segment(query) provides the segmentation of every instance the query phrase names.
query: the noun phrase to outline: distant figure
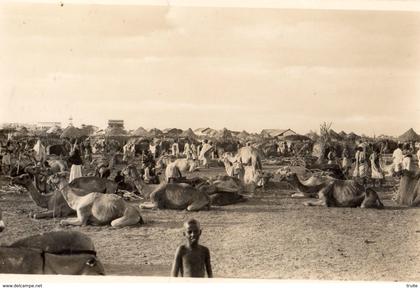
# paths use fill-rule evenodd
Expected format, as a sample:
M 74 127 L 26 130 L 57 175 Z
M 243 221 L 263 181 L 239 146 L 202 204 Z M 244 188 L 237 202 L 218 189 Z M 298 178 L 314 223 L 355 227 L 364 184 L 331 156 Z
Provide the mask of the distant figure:
M 190 146 L 191 153 L 193 161 L 194 160 L 198 159 L 197 158 L 197 153 L 198 155 L 197 148 L 193 142 Z
M 178 179 L 182 178 L 182 175 L 179 169 L 174 161 L 176 160 L 175 156 L 171 156 L 170 161 L 171 159 L 171 163 L 168 164 L 165 170 L 165 179 L 167 182 L 168 183 L 174 183 L 178 182 Z
M 89 141 L 86 141 L 84 145 L 84 156 L 86 161 L 91 162 L 92 160 L 92 147 Z
M 420 148 L 419 148 L 416 155 L 417 155 L 418 166 L 420 167 Z
M 342 154 L 342 166 L 343 174 L 347 176 L 348 175 L 351 168 L 351 162 L 349 158 L 350 158 L 350 156 L 347 148 L 344 148 Z
M 186 157 L 186 159 L 192 159 L 192 153 L 191 148 L 189 142 L 186 142 L 184 146 L 184 154 Z
M 402 162 L 401 167 L 402 170 L 411 171 L 413 172 L 417 170 L 416 169 L 414 161 L 412 158 L 412 154 L 411 154 L 410 150 L 406 149 L 403 152 L 403 158 Z
M 177 141 L 175 141 L 172 145 L 172 155 L 178 158 L 179 156 L 179 145 Z
M 73 165 L 71 165 L 69 180 L 69 183 L 73 181 L 73 180 L 77 178 L 82 177 L 82 166 L 83 162 L 80 154 L 80 150 L 76 147 L 72 152 L 68 160 L 69 163 Z
M 380 148 L 375 148 L 370 156 L 371 170 L 371 177 L 373 185 L 374 187 L 375 185 L 375 181 L 378 180 L 378 185 L 381 187 L 383 183 L 384 177 L 380 164 L 381 161 Z
M 357 179 L 357 180 L 362 179 L 362 184 L 364 185 L 366 184 L 366 180 L 368 167 L 366 156 L 366 154 L 363 147 L 359 146 L 355 155 L 356 163 L 355 168 L 353 173 L 353 177 Z
M 209 144 L 207 139 L 206 138 L 203 142 L 203 145 L 200 152 L 199 160 L 202 161 L 202 165 L 206 168 L 209 168 L 209 159 L 210 153 L 213 147 Z
M 200 277 L 204 278 L 207 271 L 208 278 L 213 278 L 210 257 L 210 253 L 208 248 L 198 244 L 201 233 L 200 225 L 198 221 L 194 219 L 190 219 L 184 223 L 184 230 L 183 234 L 187 240 L 187 244 L 179 246 L 176 251 L 175 258 L 172 267 L 171 276 L 176 277 L 180 276 L 183 277 Z
M 35 152 L 35 157 L 36 161 L 41 162 L 39 163 L 44 163 L 46 160 L 46 149 L 44 145 L 42 143 L 40 139 L 39 138 L 33 149 Z
M 399 173 L 397 172 L 401 171 L 403 158 L 402 145 L 403 144 L 398 144 L 398 148 L 393 151 L 393 156 L 392 154 L 393 162 L 393 170 L 395 173 Z
M 11 153 L 6 149 L 2 149 L 2 169 L 3 174 L 8 175 L 10 175 L 11 169 Z
M 328 164 L 335 164 L 336 162 L 336 156 L 334 148 L 331 148 L 327 156 L 328 162 Z
M 123 147 L 123 161 L 125 161 L 125 162 L 129 160 L 132 160 L 130 159 L 131 149 L 131 143 L 127 142 Z

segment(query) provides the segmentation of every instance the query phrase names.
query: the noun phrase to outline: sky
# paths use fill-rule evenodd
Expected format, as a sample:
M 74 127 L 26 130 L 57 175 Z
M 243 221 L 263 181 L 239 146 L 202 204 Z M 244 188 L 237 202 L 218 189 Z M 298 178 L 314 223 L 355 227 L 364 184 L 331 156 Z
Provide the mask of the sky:
M 72 116 L 74 125 L 91 124 L 105 128 L 108 119 L 123 119 L 127 129 L 146 128 L 192 128 L 207 127 L 258 132 L 266 128 L 291 129 L 299 133 L 318 131 L 320 123 L 331 122 L 334 130 L 370 135 L 399 135 L 412 127 L 420 134 L 420 10 L 400 11 L 389 9 L 367 10 L 361 9 L 315 9 L 240 7 L 191 7 L 184 5 L 138 5 L 136 1 L 120 2 L 118 6 L 109 1 L 93 4 L 84 4 L 80 1 L 0 2 L 0 122 L 35 123 L 39 121 L 61 121 L 65 127 Z

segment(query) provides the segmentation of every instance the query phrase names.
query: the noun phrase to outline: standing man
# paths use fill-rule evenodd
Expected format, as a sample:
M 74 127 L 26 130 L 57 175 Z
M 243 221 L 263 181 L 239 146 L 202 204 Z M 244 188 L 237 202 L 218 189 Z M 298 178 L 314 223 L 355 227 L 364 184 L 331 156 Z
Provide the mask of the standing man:
M 209 163 L 208 165 L 209 160 L 209 156 L 212 149 L 212 146 L 209 144 L 207 139 L 204 139 L 202 147 L 200 153 L 199 160 L 202 161 L 202 165 L 206 168 L 209 168 Z
M 403 159 L 402 144 L 400 143 L 397 148 L 393 152 L 392 159 L 393 157 L 393 169 L 394 173 L 401 171 Z

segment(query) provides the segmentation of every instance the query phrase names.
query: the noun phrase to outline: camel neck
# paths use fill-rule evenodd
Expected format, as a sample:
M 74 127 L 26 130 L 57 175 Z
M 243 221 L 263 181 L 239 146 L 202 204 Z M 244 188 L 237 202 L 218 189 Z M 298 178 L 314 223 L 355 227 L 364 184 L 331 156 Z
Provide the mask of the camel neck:
M 299 192 L 307 192 L 308 188 L 308 187 L 302 184 L 300 180 L 296 174 L 295 175 L 294 173 L 293 178 L 290 182 L 290 184 L 296 188 Z
M 81 197 L 74 193 L 71 188 L 67 185 L 62 189 L 61 190 L 63 197 L 68 204 L 72 209 L 76 209 L 78 207 L 75 207 L 78 202 L 78 201 Z
M 36 204 L 38 206 L 42 208 L 48 208 L 48 203 L 51 196 L 51 194 L 42 195 L 32 182 L 31 182 L 27 184 L 26 187 L 32 199 Z

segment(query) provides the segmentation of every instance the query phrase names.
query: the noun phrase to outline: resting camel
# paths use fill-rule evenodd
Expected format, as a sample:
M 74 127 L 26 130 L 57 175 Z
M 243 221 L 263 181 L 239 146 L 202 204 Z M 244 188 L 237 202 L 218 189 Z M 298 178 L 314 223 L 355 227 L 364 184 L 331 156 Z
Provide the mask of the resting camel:
M 241 180 L 235 177 L 227 176 L 216 176 L 208 181 L 205 185 L 209 185 L 205 189 L 209 196 L 210 197 L 211 205 L 216 206 L 224 206 L 246 201 L 246 198 L 240 194 L 243 190 L 243 186 Z M 204 189 L 204 184 L 202 188 L 198 187 L 198 189 Z
M 327 185 L 319 190 L 318 195 L 318 200 L 314 200 L 305 202 L 304 205 L 311 206 L 340 207 L 351 207 L 372 208 L 376 208 L 380 209 L 384 207 L 376 191 L 370 188 L 365 189 L 364 187 L 354 180 L 343 180 L 335 179 L 327 183 Z
M 197 189 L 189 184 L 183 183 L 163 183 L 159 185 L 151 185 L 149 186 L 145 184 L 134 165 L 128 165 L 123 171 L 124 175 L 128 177 L 136 186 L 140 193 L 149 198 L 151 202 L 143 204 L 139 207 L 144 208 L 173 209 L 179 209 L 181 210 L 186 209 L 189 211 L 197 211 L 205 208 L 210 209 L 210 199 L 206 192 Z
M 181 173 L 189 172 L 193 172 L 197 170 L 198 170 L 198 164 L 196 160 L 189 159 L 183 158 L 179 158 L 181 159 L 176 159 L 174 162 L 175 166 L 179 169 Z M 164 169 L 170 162 L 171 164 L 170 155 L 161 155 L 156 162 L 156 169 Z
M 257 187 L 265 187 L 266 183 L 268 182 L 272 175 L 266 173 L 265 176 L 262 167 L 261 158 L 258 151 L 253 147 L 247 146 L 239 149 L 238 153 L 234 156 L 228 154 L 224 154 L 222 158 L 223 162 L 224 162 L 226 171 L 229 176 L 234 175 L 240 179 L 243 184 L 244 190 L 250 192 L 254 192 Z
M 50 171 L 52 174 L 60 172 L 69 171 L 68 166 L 66 161 L 59 159 L 50 159 L 52 160 L 47 160 L 47 161 Z
M 230 152 L 226 152 L 224 154 L 223 152 L 221 159 L 224 165 L 225 169 L 226 172 L 228 176 L 235 177 L 243 181 L 244 173 L 244 169 L 238 158 L 233 156 Z
M 330 181 L 335 179 L 329 176 L 317 175 L 313 175 L 306 180 L 301 180 L 296 173 L 290 172 L 290 169 L 285 169 L 281 168 L 274 173 L 281 176 L 280 182 L 284 180 L 294 188 L 298 191 L 290 196 L 294 198 L 312 197 L 316 197 L 320 189 L 326 186 Z
M 57 231 L 28 237 L 15 242 L 9 246 L 0 247 L 0 273 L 27 274 L 50 274 L 73 275 L 105 275 L 102 263 L 98 260 L 92 240 L 88 236 L 76 231 Z
M 420 206 L 420 169 L 416 172 L 406 171 L 408 170 L 404 170 L 400 172 L 402 176 L 400 182 L 396 201 L 399 204 L 413 207 Z
M 137 224 L 143 224 L 143 220 L 140 214 L 139 208 L 129 204 L 119 196 L 114 194 L 104 194 L 96 192 L 88 192 L 85 190 L 74 188 L 67 184 L 67 181 L 64 175 L 58 173 L 50 177 L 51 182 L 58 185 L 60 189 L 59 189 L 65 201 L 71 209 L 75 210 L 77 214 L 77 218 L 69 218 L 61 221 L 59 225 L 66 225 L 83 226 L 88 224 L 97 225 L 111 224 L 111 227 L 120 228 Z
M 69 206 L 58 189 L 52 192 L 46 194 L 42 194 L 37 185 L 33 183 L 32 178 L 29 174 L 24 174 L 11 179 L 12 184 L 21 185 L 27 189 L 31 198 L 35 203 L 38 206 L 42 208 L 47 208 L 48 210 L 44 212 L 34 213 L 31 216 L 36 219 L 48 218 L 63 217 L 74 215 L 75 211 L 69 207 Z M 92 192 L 107 193 L 113 193 L 116 189 L 117 183 L 109 180 L 95 177 L 80 177 L 82 178 L 77 178 L 69 184 L 69 187 L 76 189 L 80 189 L 79 194 L 88 194 Z

